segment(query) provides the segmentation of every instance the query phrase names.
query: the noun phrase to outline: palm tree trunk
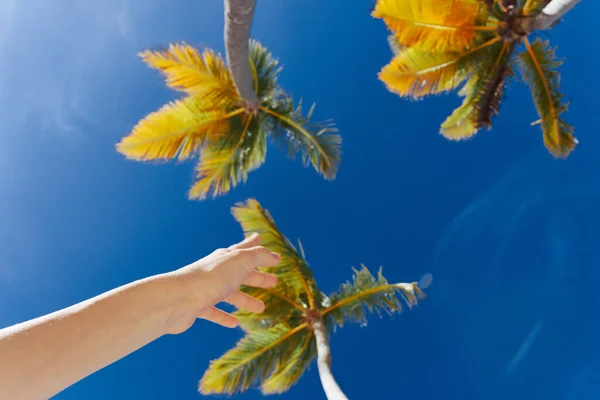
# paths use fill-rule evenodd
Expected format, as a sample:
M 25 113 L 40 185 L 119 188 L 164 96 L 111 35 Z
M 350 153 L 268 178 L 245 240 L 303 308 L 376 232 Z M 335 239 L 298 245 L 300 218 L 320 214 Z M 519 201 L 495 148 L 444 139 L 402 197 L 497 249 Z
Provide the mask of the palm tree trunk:
M 534 20 L 534 30 L 544 30 L 552 28 L 555 24 L 557 22 L 581 0 L 552 0 Z
M 256 4 L 256 0 L 225 0 L 225 42 L 227 62 L 230 69 L 239 93 L 251 109 L 256 110 L 259 103 L 257 96 L 253 89 L 252 76 L 249 63 L 249 44 L 252 21 Z
M 317 362 L 320 379 L 327 398 L 329 400 L 349 400 L 342 391 L 336 381 L 332 373 L 331 366 L 331 353 L 323 321 L 320 316 L 311 322 L 312 327 L 316 340 L 318 357 L 317 358 Z

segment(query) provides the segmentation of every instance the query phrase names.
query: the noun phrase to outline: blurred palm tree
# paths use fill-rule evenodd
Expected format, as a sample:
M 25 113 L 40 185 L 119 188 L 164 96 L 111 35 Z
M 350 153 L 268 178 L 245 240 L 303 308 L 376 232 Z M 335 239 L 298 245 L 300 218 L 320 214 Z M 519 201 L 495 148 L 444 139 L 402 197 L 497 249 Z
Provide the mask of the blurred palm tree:
M 277 287 L 270 289 L 243 287 L 243 291 L 265 302 L 266 308 L 262 314 L 254 314 L 241 310 L 234 313 L 246 333 L 245 337 L 219 359 L 212 361 L 200 383 L 199 390 L 204 394 L 231 394 L 248 389 L 254 383 L 258 383 L 264 394 L 282 393 L 288 390 L 302 375 L 311 362 L 316 356 L 319 375 L 328 399 L 347 399 L 332 376 L 329 338 L 332 328 L 343 326 L 345 322 L 365 323 L 367 313 L 400 313 L 404 301 L 410 308 L 425 297 L 417 282 L 389 284 L 380 271 L 375 277 L 366 267 L 354 271 L 353 280 L 340 285 L 339 291 L 328 296 L 320 291 L 306 260 L 299 241 L 299 252 L 278 229 L 271 215 L 253 198 L 244 203 L 238 203 L 233 209 L 233 215 L 241 225 L 246 235 L 256 232 L 261 235 L 261 245 L 282 255 L 280 265 L 262 270 L 276 275 L 278 279 Z M 428 275 L 421 285 L 428 286 L 431 281 Z
M 258 42 L 250 41 L 249 64 L 251 68 L 253 89 L 258 99 L 257 107 L 252 109 L 238 91 L 231 74 L 220 55 L 209 49 L 202 52 L 184 43 L 171 45 L 167 50 L 141 52 L 140 56 L 149 66 L 162 72 L 166 79 L 167 86 L 184 93 L 184 98 L 169 103 L 142 119 L 117 146 L 117 150 L 129 158 L 140 161 L 151 161 L 175 159 L 183 161 L 199 155 L 195 182 L 189 192 L 190 198 L 201 199 L 227 193 L 241 181 L 245 182 L 250 171 L 257 169 L 265 162 L 267 147 L 267 136 L 271 136 L 285 148 L 291 157 L 301 154 L 305 165 L 309 164 L 327 179 L 334 179 L 340 159 L 341 136 L 337 135 L 335 125 L 330 121 L 316 123 L 312 121 L 314 104 L 304 116 L 301 101 L 295 103 L 292 97 L 285 93 L 276 80 L 281 69 L 277 60 Z
M 545 146 L 556 157 L 567 157 L 578 142 L 573 136 L 573 128 L 561 118 L 568 106 L 559 89 L 559 76 L 557 69 L 562 63 L 549 43 L 538 38 L 531 44 L 528 37 L 538 29 L 545 29 L 577 1 L 571 0 L 568 6 L 564 0 L 554 1 L 561 4 L 560 13 L 549 6 L 550 0 L 378 0 L 372 15 L 383 20 L 392 32 L 390 39 L 395 56 L 391 63 L 384 67 L 379 75 L 390 91 L 412 99 L 420 99 L 427 95 L 442 93 L 462 87 L 459 92 L 465 101 L 442 123 L 440 133 L 448 139 L 455 140 L 469 138 L 483 127 L 491 128 L 493 117 L 498 114 L 508 81 L 513 77 L 515 68 L 519 69 L 524 81 L 529 85 L 538 114 Z M 555 14 L 546 14 L 545 9 Z

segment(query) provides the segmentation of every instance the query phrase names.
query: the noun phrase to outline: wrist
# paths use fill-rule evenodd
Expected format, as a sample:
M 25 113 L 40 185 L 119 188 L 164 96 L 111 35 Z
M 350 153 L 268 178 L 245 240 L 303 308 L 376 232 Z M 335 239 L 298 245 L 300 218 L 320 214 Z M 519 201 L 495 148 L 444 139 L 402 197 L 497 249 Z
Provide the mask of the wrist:
M 186 330 L 191 326 L 198 315 L 199 311 L 194 303 L 193 298 L 190 294 L 190 286 L 186 275 L 174 271 L 167 273 L 158 275 L 148 278 L 147 285 L 151 288 L 152 296 L 158 301 L 156 302 L 161 318 L 161 334 L 177 334 Z

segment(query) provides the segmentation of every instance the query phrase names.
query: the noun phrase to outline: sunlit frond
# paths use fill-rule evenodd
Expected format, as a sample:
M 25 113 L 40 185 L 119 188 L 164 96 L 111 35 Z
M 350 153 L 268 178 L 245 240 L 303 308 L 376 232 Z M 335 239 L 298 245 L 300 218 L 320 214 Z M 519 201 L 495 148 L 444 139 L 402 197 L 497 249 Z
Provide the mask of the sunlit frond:
M 380 315 L 384 312 L 389 314 L 401 311 L 404 303 L 411 307 L 417 304 L 419 300 L 426 296 L 419 288 L 417 283 L 405 283 L 391 284 L 385 279 L 380 269 L 376 278 L 364 265 L 360 270 L 353 269 L 354 273 L 352 282 L 343 283 L 338 292 L 331 295 L 323 300 L 326 307 L 320 312 L 323 317 L 330 318 L 334 326 L 343 326 L 345 322 L 366 323 L 367 313 L 376 313 Z
M 478 33 L 493 31 L 492 27 L 482 26 L 482 14 L 486 14 L 486 7 L 483 2 L 475 0 L 378 0 L 374 10 L 372 16 L 383 20 L 402 45 L 415 48 L 424 52 L 446 52 L 461 51 L 473 45 L 478 40 Z
M 285 325 L 274 326 L 268 329 L 255 330 L 249 333 L 232 349 L 218 359 L 212 361 L 199 384 L 199 391 L 203 394 L 232 394 L 247 390 L 252 384 L 265 382 L 271 376 L 281 374 L 283 369 L 290 363 L 299 365 L 298 352 L 299 343 L 305 343 L 310 334 L 307 324 L 303 324 L 293 329 Z M 294 383 L 288 379 L 274 378 L 276 385 L 268 384 L 271 390 L 284 390 Z M 299 378 L 306 367 L 306 364 L 301 371 L 295 370 L 293 374 Z
M 514 46 L 505 42 L 493 44 L 493 52 L 494 56 L 487 58 L 485 62 L 479 65 L 478 69 L 461 90 L 461 94 L 465 96 L 463 103 L 442 124 L 440 133 L 447 138 L 453 140 L 460 140 L 470 137 L 483 127 L 491 125 L 491 118 L 498 113 L 507 78 L 511 75 L 511 70 L 508 64 Z
M 293 354 L 287 361 L 281 360 L 274 373 L 262 382 L 261 388 L 262 394 L 279 394 L 286 391 L 297 382 L 306 370 L 312 361 L 317 355 L 316 343 L 311 330 L 300 339 L 297 343 Z
M 530 86 L 536 107 L 541 120 L 541 127 L 544 137 L 544 142 L 549 151 L 556 157 L 566 157 L 574 149 L 577 142 L 573 135 L 573 127 L 566 123 L 560 115 L 567 110 L 568 104 L 563 102 L 563 97 L 559 89 L 559 74 L 556 70 L 562 63 L 556 56 L 554 48 L 550 48 L 548 42 L 537 39 L 531 46 L 525 38 L 526 50 L 518 55 L 519 63 L 526 83 Z
M 206 49 L 202 54 L 196 49 L 184 43 L 179 44 L 171 44 L 168 49 L 160 51 L 144 51 L 139 55 L 150 67 L 160 70 L 166 78 L 167 85 L 174 89 L 182 91 L 202 99 L 202 104 L 205 108 L 222 107 L 232 107 L 239 98 L 233 79 L 222 58 L 210 49 Z
M 417 99 L 430 94 L 437 94 L 451 90 L 459 86 L 482 61 L 481 60 L 489 57 L 492 45 L 500 41 L 501 37 L 497 37 L 487 42 L 468 50 L 464 50 L 461 54 L 447 53 L 425 53 L 415 48 L 405 49 L 398 55 L 380 72 L 379 77 L 386 85 L 389 90 L 400 95 Z
M 284 295 L 295 303 L 305 307 L 313 307 L 315 302 L 320 297 L 320 293 L 317 289 L 313 275 L 306 262 L 300 255 L 292 244 L 278 229 L 270 213 L 266 210 L 254 199 L 250 199 L 243 203 L 237 203 L 231 212 L 240 224 L 246 235 L 256 232 L 261 236 L 261 245 L 281 255 L 281 261 L 277 266 L 265 269 L 267 272 L 275 274 L 278 279 L 278 283 L 274 290 Z
M 241 182 L 246 182 L 249 172 L 259 167 L 264 161 L 266 157 L 266 134 L 262 129 L 260 121 L 252 116 L 247 116 L 233 120 L 231 128 L 227 135 L 223 136 L 220 141 L 208 144 L 203 151 L 197 169 L 197 179 L 191 188 L 189 194 L 190 198 L 203 200 L 209 196 L 215 197 L 227 193 Z
M 314 108 L 314 103 L 305 117 L 302 113 L 302 101 L 295 106 L 293 100 L 281 93 L 277 100 L 272 102 L 269 106 L 261 109 L 270 116 L 271 128 L 274 138 L 286 147 L 289 156 L 293 158 L 300 153 L 305 166 L 310 165 L 327 179 L 333 180 L 337 173 L 341 155 L 341 136 L 333 133 L 338 131 L 331 121 L 316 123 L 311 121 Z
M 263 329 L 280 324 L 286 324 L 293 326 L 297 325 L 303 321 L 306 308 L 301 302 L 294 298 L 295 290 L 288 288 L 285 279 L 278 279 L 278 283 L 275 288 L 267 289 L 258 288 L 254 287 L 242 286 L 241 290 L 249 295 L 262 301 L 265 305 L 265 310 L 259 314 L 249 312 L 241 309 L 232 314 L 239 320 L 241 328 L 247 331 L 255 329 Z
M 184 99 L 169 103 L 157 111 L 150 114 L 139 122 L 128 136 L 122 139 L 117 146 L 118 151 L 131 159 L 140 160 L 160 160 L 177 158 L 184 160 L 196 154 L 207 141 L 214 140 L 229 130 L 229 119 L 244 110 L 239 110 L 228 114 L 223 110 L 206 111 L 202 109 L 202 104 L 195 98 L 189 97 Z

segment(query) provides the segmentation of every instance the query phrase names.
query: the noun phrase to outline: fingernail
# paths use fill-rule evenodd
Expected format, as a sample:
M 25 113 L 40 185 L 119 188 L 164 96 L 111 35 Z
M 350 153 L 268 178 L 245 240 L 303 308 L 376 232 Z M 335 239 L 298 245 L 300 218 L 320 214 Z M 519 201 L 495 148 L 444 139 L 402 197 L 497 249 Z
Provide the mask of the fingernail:
M 270 282 L 268 282 L 268 286 L 271 287 L 275 287 L 277 284 L 277 279 L 276 275 L 272 274 L 268 274 L 266 275 L 272 278 Z
M 270 253 L 279 261 L 281 259 L 281 255 L 277 253 L 273 252 Z

